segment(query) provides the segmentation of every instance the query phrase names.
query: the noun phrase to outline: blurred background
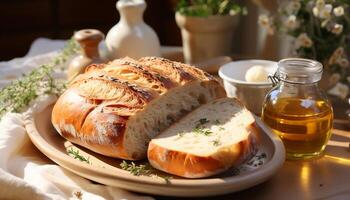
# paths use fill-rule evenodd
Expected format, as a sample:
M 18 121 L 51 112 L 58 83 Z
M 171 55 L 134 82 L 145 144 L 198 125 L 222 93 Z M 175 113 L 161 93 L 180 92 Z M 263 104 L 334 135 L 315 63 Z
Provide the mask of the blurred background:
M 115 6 L 116 0 L 102 0 L 100 1 L 92 0 L 0 0 L 0 43 L 1 47 L 0 60 L 8 60 L 17 57 L 23 57 L 28 51 L 31 43 L 38 37 L 45 37 L 53 39 L 67 39 L 71 37 L 74 31 L 85 28 L 93 28 L 98 29 L 107 34 L 108 30 L 119 21 L 119 16 Z M 274 42 L 269 42 L 269 51 L 264 53 L 264 30 L 260 30 L 257 21 L 261 9 L 258 5 L 266 4 L 268 8 L 273 8 L 273 1 L 242 1 L 236 1 L 248 8 L 249 15 L 240 17 L 239 24 L 234 33 L 233 55 L 246 58 L 255 58 L 276 59 L 278 56 L 277 46 Z M 162 45 L 171 46 L 181 46 L 181 33 L 175 21 L 175 8 L 178 0 L 146 0 L 147 4 L 147 8 L 144 15 L 145 22 L 151 26 L 156 32 Z

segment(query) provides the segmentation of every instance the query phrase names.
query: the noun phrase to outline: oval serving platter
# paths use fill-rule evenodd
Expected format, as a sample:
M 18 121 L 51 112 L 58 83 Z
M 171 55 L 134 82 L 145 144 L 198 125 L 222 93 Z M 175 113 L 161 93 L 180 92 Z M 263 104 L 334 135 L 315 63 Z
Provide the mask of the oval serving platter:
M 236 168 L 230 169 L 224 173 L 216 176 L 200 179 L 189 179 L 173 176 L 156 170 L 152 170 L 152 174 L 141 175 L 137 176 L 132 174 L 128 171 L 124 170 L 120 167 L 121 160 L 100 155 L 78 145 L 73 144 L 61 137 L 54 129 L 51 123 L 51 113 L 53 104 L 47 106 L 41 111 L 33 111 L 25 113 L 25 126 L 31 140 L 38 149 L 49 158 L 64 168 L 93 181 L 103 184 L 117 187 L 132 191 L 156 195 L 191 197 L 210 196 L 230 193 L 238 191 L 254 186 L 267 180 L 281 167 L 285 159 L 285 152 L 283 144 L 279 138 L 271 132 L 257 116 L 256 118 L 257 124 L 261 131 L 259 151 L 253 159 Z M 82 156 L 83 161 L 74 158 L 74 152 Z

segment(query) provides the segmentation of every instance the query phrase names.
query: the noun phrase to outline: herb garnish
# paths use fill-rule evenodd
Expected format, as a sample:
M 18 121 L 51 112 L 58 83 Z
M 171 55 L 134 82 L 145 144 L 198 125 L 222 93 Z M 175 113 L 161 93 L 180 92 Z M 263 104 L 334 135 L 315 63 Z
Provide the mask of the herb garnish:
M 67 150 L 67 153 L 70 155 L 75 159 L 79 160 L 83 162 L 85 162 L 89 164 L 90 164 L 89 158 L 90 157 L 86 158 L 81 155 L 80 156 L 79 150 L 74 150 L 72 146 L 71 148 Z
M 149 175 L 150 173 L 150 171 L 149 166 L 141 164 L 142 165 L 136 165 L 134 162 L 128 163 L 124 160 L 123 161 L 120 165 L 121 168 L 125 170 L 130 172 L 132 174 L 136 176 L 143 175 Z
M 160 178 L 163 178 L 166 182 L 168 184 L 172 183 L 169 181 L 174 177 L 170 176 L 165 176 Z
M 207 118 L 201 118 L 200 120 L 199 118 L 197 125 L 196 124 L 195 128 L 198 128 L 207 123 L 210 122 Z
M 151 172 L 156 170 L 155 169 L 147 163 L 148 164 L 142 164 L 138 165 L 133 162 L 129 163 L 127 161 L 123 160 L 121 164 L 120 162 L 120 167 L 124 170 L 128 171 L 133 175 L 138 176 L 142 175 L 147 176 L 153 176 L 161 178 L 163 178 L 167 184 L 171 184 L 170 179 L 172 179 L 172 176 L 167 176 L 161 177 Z
M 222 131 L 226 129 L 223 127 L 219 127 L 219 131 Z
M 201 118 L 199 121 L 199 123 L 203 125 L 204 124 L 209 122 L 210 121 L 206 118 Z
M 206 136 L 207 136 L 213 133 L 212 131 L 208 129 L 196 128 L 192 130 L 194 131 L 193 132 L 196 134 L 202 134 Z
M 214 146 L 219 146 L 221 143 L 219 139 L 218 138 L 212 141 L 212 142 Z
M 64 83 L 59 81 L 55 80 L 52 73 L 57 66 L 64 63 L 73 55 L 79 51 L 79 48 L 75 40 L 71 39 L 67 43 L 66 45 L 51 62 L 40 66 L 29 73 L 18 79 L 11 82 L 11 83 L 0 90 L 0 119 L 6 112 L 20 112 L 24 108 L 29 105 L 31 101 L 44 94 L 53 94 L 57 95 L 62 93 L 66 88 Z
M 240 173 L 240 169 L 235 167 L 235 168 L 232 169 L 232 174 L 235 175 L 239 175 Z
M 179 137 L 183 137 L 185 133 L 183 132 L 181 132 L 176 135 Z

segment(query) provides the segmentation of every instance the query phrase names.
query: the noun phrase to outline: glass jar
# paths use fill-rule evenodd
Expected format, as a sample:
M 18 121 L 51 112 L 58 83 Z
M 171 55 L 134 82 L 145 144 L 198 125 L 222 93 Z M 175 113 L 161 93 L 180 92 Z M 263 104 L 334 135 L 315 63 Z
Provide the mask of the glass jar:
M 319 156 L 323 151 L 330 136 L 333 123 L 333 112 L 332 107 L 327 98 L 318 87 L 318 81 L 320 81 L 322 74 L 322 64 L 316 61 L 306 59 L 292 58 L 284 59 L 278 62 L 277 77 L 279 81 L 275 87 L 267 94 L 262 110 L 262 119 L 281 139 L 285 146 L 288 159 L 305 159 Z

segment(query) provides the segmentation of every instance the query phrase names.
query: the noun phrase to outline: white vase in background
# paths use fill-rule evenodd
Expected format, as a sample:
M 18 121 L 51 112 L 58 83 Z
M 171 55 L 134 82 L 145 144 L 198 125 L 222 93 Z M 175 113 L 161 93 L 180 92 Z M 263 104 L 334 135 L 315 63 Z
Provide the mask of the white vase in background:
M 115 26 L 111 28 L 106 37 L 106 43 L 108 54 L 109 59 L 114 59 L 122 57 L 128 56 L 132 58 L 137 59 L 144 56 L 160 56 L 160 45 L 159 40 L 155 32 L 151 27 L 144 23 L 143 18 L 143 14 L 146 8 L 146 4 L 144 0 L 119 0 L 116 5 L 118 10 L 120 14 L 120 20 Z

